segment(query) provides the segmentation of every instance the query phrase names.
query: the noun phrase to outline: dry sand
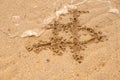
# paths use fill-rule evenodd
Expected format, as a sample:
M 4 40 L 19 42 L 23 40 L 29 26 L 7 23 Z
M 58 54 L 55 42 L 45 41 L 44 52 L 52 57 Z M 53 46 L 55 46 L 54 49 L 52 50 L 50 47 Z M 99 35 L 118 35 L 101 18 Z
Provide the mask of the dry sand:
M 0 80 L 120 80 L 120 12 L 119 14 L 120 8 L 120 0 L 110 0 L 111 3 L 110 3 L 106 1 L 102 2 L 102 0 L 89 0 L 89 1 L 79 5 L 78 9 L 82 11 L 89 11 L 89 13 L 83 14 L 79 17 L 79 24 L 77 24 L 81 26 L 85 26 L 88 28 L 92 29 L 97 33 L 98 31 L 98 33 L 102 32 L 102 35 L 105 35 L 105 39 L 102 40 L 104 41 L 96 41 L 97 37 L 94 41 L 85 44 L 86 48 L 82 50 L 78 48 L 76 50 L 76 47 L 80 45 L 74 45 L 74 44 L 78 44 L 80 42 L 71 41 L 73 45 L 72 50 L 73 48 L 73 53 L 71 52 L 70 52 L 69 48 L 61 54 L 57 54 L 57 52 L 52 52 L 54 47 L 56 51 L 56 47 L 53 46 L 55 45 L 49 46 L 50 49 L 47 48 L 46 50 L 40 51 L 39 50 L 41 47 L 37 44 L 41 44 L 41 39 L 44 41 L 51 42 L 51 44 L 50 45 L 55 42 L 53 38 L 53 41 L 49 41 L 49 37 L 54 34 L 51 34 L 51 30 L 47 30 L 45 33 L 38 37 L 26 37 L 24 38 L 20 36 L 26 31 L 29 30 L 33 30 L 37 32 L 39 32 L 40 31 L 42 27 L 46 26 L 45 22 L 50 16 L 54 17 L 55 13 L 55 11 L 61 8 L 65 5 L 70 4 L 71 0 L 0 0 Z M 81 36 L 80 40 L 85 41 L 91 39 L 91 35 L 87 33 L 86 29 L 78 33 L 82 35 Z M 70 41 L 68 37 L 72 34 L 67 34 L 64 31 L 59 34 L 68 40 L 66 41 Z M 61 23 L 65 23 L 69 17 L 70 16 L 66 15 L 65 16 L 61 22 Z M 78 58 L 73 58 L 74 53 L 75 54 L 81 56 L 79 57 L 80 61 L 78 61 Z M 73 0 L 73 4 L 76 4 L 80 2 L 79 0 Z M 78 34 L 74 33 L 76 29 L 76 27 L 72 28 L 74 36 Z M 33 46 L 35 43 L 35 46 L 39 46 L 37 49 Z M 76 53 L 77 50 L 81 50 L 80 52 Z M 52 37 L 55 38 L 56 34 Z M 76 22 L 74 26 L 76 26 Z M 53 31 L 54 33 L 54 29 L 52 29 Z M 44 44 L 47 42 L 43 42 Z M 60 46 L 60 43 L 56 43 L 59 44 Z M 58 50 L 60 50 L 59 47 Z M 53 23 L 54 25 L 54 20 Z M 94 39 L 94 34 L 93 37 Z M 63 43 L 66 44 L 68 43 Z

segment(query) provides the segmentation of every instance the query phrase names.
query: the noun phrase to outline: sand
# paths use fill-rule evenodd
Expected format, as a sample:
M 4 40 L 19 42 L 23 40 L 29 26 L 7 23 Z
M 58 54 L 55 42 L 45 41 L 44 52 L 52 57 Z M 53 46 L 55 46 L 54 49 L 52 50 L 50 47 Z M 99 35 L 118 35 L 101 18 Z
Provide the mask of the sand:
M 104 0 L 64 0 L 0 0 L 0 80 L 120 80 L 120 22 L 120 0 L 108 0 L 110 1 Z M 65 8 L 65 6 L 69 7 L 70 9 L 68 13 L 63 10 L 66 13 L 62 15 L 59 12 L 56 17 L 56 12 Z M 71 10 L 70 4 L 77 5 L 77 9 L 73 6 Z

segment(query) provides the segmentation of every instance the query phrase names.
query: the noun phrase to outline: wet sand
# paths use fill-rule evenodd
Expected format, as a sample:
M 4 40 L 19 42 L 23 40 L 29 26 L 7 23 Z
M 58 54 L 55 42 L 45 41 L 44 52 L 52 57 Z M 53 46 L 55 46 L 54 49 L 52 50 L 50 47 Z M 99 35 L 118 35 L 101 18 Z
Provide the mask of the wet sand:
M 55 0 L 1 0 L 0 11 L 0 80 L 120 80 L 120 41 L 120 12 L 119 14 L 120 6 L 120 1 L 116 0 L 110 0 L 112 4 L 95 0 L 89 1 L 79 5 L 77 10 L 72 10 L 67 14 L 63 15 L 56 19 L 52 20 L 52 22 L 46 23 L 47 19 L 55 16 L 55 11 L 56 11 L 68 4 L 70 4 L 70 0 L 66 0 L 62 1 L 58 0 L 54 1 Z M 30 30 L 35 31 L 39 33 L 41 30 L 41 28 L 45 28 L 46 31 L 43 34 L 36 37 L 34 32 L 35 35 L 28 37 L 22 37 L 25 31 Z M 73 5 L 78 3 L 81 1 L 73 0 Z

